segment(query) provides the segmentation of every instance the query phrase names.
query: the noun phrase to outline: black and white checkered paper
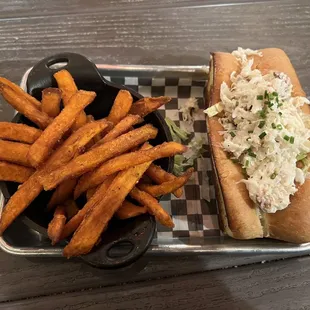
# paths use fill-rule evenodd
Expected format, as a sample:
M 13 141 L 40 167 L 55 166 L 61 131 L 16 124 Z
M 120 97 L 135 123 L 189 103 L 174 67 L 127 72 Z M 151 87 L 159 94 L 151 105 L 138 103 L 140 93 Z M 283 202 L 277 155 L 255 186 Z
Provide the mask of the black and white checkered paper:
M 133 89 L 146 97 L 169 96 L 173 98 L 171 102 L 160 108 L 160 112 L 164 118 L 167 117 L 174 121 L 177 125 L 191 133 L 191 137 L 202 138 L 206 140 L 205 151 L 202 158 L 197 159 L 194 167 L 195 173 L 189 182 L 185 185 L 182 197 L 177 198 L 172 195 L 167 195 L 163 197 L 160 203 L 167 212 L 172 215 L 175 226 L 172 230 L 157 223 L 157 242 L 160 243 L 173 238 L 199 238 L 219 236 L 218 212 L 215 197 L 214 186 L 212 182 L 212 169 L 209 148 L 207 142 L 206 125 L 205 116 L 203 112 L 204 107 L 203 94 L 205 83 L 203 80 L 196 81 L 189 78 L 168 78 L 114 77 L 105 77 L 106 79 L 116 83 L 125 85 Z M 197 98 L 200 110 L 194 116 L 194 124 L 182 121 L 182 114 L 179 110 L 189 98 Z

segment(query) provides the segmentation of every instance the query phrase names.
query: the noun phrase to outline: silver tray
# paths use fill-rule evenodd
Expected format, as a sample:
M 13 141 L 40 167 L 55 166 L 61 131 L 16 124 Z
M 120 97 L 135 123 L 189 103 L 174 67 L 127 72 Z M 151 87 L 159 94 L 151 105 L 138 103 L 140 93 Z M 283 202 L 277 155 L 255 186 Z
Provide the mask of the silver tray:
M 236 240 L 226 236 L 221 235 L 212 237 L 198 238 L 174 238 L 158 242 L 156 238 L 145 255 L 151 256 L 154 255 L 186 255 L 221 254 L 242 254 L 246 255 L 253 254 L 272 254 L 280 258 L 285 255 L 296 256 L 304 255 L 310 253 L 310 243 L 298 245 L 273 240 L 261 239 L 244 241 Z M 25 222 L 25 218 L 21 215 L 13 224 L 0 239 L 0 248 L 7 253 L 14 255 L 33 257 L 58 257 L 62 256 L 62 246 L 52 247 L 46 236 L 38 231 L 28 227 Z M 206 74 L 209 68 L 205 66 L 152 66 L 130 65 L 112 65 L 100 64 L 96 66 L 107 76 L 146 77 L 172 77 L 198 79 L 206 79 Z M 22 76 L 21 87 L 25 89 L 27 78 L 31 68 Z M 5 203 L 4 194 L 0 193 L 0 213 Z

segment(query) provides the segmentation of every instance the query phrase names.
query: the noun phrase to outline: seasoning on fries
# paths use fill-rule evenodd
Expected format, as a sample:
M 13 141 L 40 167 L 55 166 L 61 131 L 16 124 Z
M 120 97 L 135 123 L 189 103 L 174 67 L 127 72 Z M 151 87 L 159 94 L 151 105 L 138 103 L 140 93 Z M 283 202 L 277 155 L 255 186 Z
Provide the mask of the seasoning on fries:
M 54 216 L 52 220 L 49 224 L 47 230 L 48 236 L 52 242 L 52 246 L 53 245 L 57 244 L 60 240 L 61 234 L 63 230 L 66 220 L 66 214 L 65 207 L 63 206 L 58 206 L 54 212 Z
M 109 175 L 114 173 L 151 160 L 153 161 L 160 158 L 167 157 L 182 153 L 186 151 L 186 147 L 178 143 L 174 142 L 167 142 L 147 150 L 140 150 L 121 155 L 103 163 L 100 167 L 96 169 L 92 172 L 83 176 L 78 183 L 74 195 L 75 199 L 79 197 L 81 193 L 85 192 L 88 189 L 94 187 L 98 185 Z
M 116 214 L 115 214 L 118 219 L 127 219 L 135 217 L 139 215 L 147 213 L 147 208 L 144 206 L 138 206 L 126 200 L 125 200 L 118 210 L 117 210 Z
M 3 161 L 0 161 L 0 180 L 3 181 L 11 181 L 13 182 L 22 183 L 29 179 L 30 176 L 34 173 L 34 169 L 11 163 Z
M 27 155 L 29 151 L 30 147 L 30 145 L 22 143 L 0 140 L 0 160 L 18 164 L 25 166 L 31 167 L 31 165 L 27 158 Z
M 161 106 L 166 104 L 171 101 L 171 97 L 161 96 L 163 97 L 158 97 L 152 98 L 146 97 L 141 99 L 133 104 L 128 114 L 139 115 L 143 117 L 152 112 L 156 110 Z
M 0 122 L 0 139 L 15 141 L 30 144 L 34 143 L 40 135 L 41 135 L 42 131 L 33 127 L 22 124 L 6 122 Z
M 47 88 L 42 91 L 42 97 L 41 110 L 50 116 L 50 117 L 55 118 L 60 112 L 61 94 L 61 90 L 57 88 Z
M 88 105 L 93 101 L 96 95 L 94 92 L 78 91 L 71 98 L 69 103 L 53 121 L 48 128 L 46 128 L 40 136 L 30 148 L 28 156 L 29 160 L 34 167 L 37 167 L 44 162 L 50 153 L 57 142 L 69 128 L 70 128 L 78 114 Z

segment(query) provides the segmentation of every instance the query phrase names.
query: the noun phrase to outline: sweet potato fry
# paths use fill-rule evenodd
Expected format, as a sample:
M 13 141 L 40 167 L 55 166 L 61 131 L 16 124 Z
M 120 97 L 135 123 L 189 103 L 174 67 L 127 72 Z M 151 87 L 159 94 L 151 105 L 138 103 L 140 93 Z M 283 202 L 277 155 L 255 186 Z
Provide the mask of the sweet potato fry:
M 47 88 L 42 91 L 42 97 L 41 110 L 50 116 L 50 117 L 55 118 L 60 112 L 61 92 L 61 90 L 57 88 Z
M 22 143 L 16 142 L 6 141 L 0 140 L 0 160 L 2 160 L 13 163 L 19 164 L 24 166 L 31 167 L 31 165 L 27 158 L 27 155 L 29 151 L 30 147 L 30 145 Z
M 67 217 L 69 220 L 76 215 L 79 211 L 79 209 L 76 204 L 75 201 L 70 199 L 71 200 L 67 200 L 64 204 L 64 205 L 66 212 Z
M 161 106 L 171 101 L 171 97 L 162 96 L 161 97 L 157 97 L 153 98 L 146 97 L 139 100 L 133 104 L 128 114 L 139 115 L 143 117 L 152 112 L 156 110 Z
M 22 124 L 6 122 L 0 122 L 0 139 L 15 141 L 31 144 L 36 141 L 37 138 L 41 135 L 42 131 L 33 127 Z
M 48 236 L 52 242 L 52 245 L 54 245 L 60 241 L 60 237 L 63 230 L 64 226 L 66 222 L 65 207 L 63 206 L 58 206 L 55 211 L 54 214 L 54 216 L 51 222 L 49 223 L 47 231 L 48 235 Z
M 116 215 L 117 218 L 122 219 L 126 219 L 138 216 L 139 215 L 147 213 L 147 208 L 144 206 L 138 206 L 126 200 L 125 200 L 121 206 L 117 211 L 115 215 Z
M 142 119 L 141 117 L 137 115 L 127 115 L 127 116 L 117 123 L 113 129 L 109 132 L 100 140 L 93 146 L 96 147 L 102 144 L 112 140 L 125 133 L 131 130 L 133 126 L 143 120 Z
M 156 137 L 158 130 L 151 125 L 148 124 L 122 135 L 115 139 L 97 147 L 92 149 L 85 153 L 77 157 L 68 164 L 63 166 L 40 179 L 41 184 L 43 185 L 45 190 L 49 190 L 56 187 L 59 184 L 65 180 L 70 178 L 77 177 L 93 169 L 103 162 L 115 156 L 119 155 L 148 140 Z
M 135 166 L 123 171 L 119 172 L 103 197 L 100 193 L 100 187 L 98 190 L 88 203 L 90 203 L 96 200 L 95 208 L 94 206 L 89 210 L 67 246 L 65 247 L 63 252 L 64 256 L 69 257 L 76 256 L 90 252 L 94 245 L 95 245 L 101 234 L 106 228 L 110 220 L 122 204 L 128 194 L 142 176 L 151 163 L 150 162 Z
M 41 104 L 38 100 L 27 93 L 20 87 L 14 83 L 6 79 L 7 78 L 0 77 L 0 83 L 4 83 L 3 84 L 8 86 L 20 96 L 24 98 L 30 102 L 35 107 L 40 110 L 41 108 Z
M 159 184 L 166 182 L 175 180 L 176 178 L 174 175 L 167 172 L 160 167 L 154 164 L 151 164 L 151 165 L 148 169 L 145 174 L 152 180 L 156 183 Z M 178 198 L 180 198 L 181 197 L 183 193 L 183 189 L 181 188 L 179 188 L 172 192 Z
M 0 161 L 0 180 L 3 181 L 10 181 L 14 182 L 21 183 L 25 182 L 34 172 L 34 169 L 14 164 L 3 161 Z
M 47 206 L 47 210 L 51 210 L 52 209 L 56 206 L 62 204 L 67 200 L 73 195 L 74 189 L 77 183 L 77 179 L 73 178 L 66 181 L 62 183 L 57 187 L 50 200 Z
M 22 184 L 10 199 L 6 205 L 0 219 L 0 235 L 4 232 L 9 225 L 14 221 L 17 216 L 23 212 L 40 193 L 43 189 L 43 186 L 38 181 L 40 175 L 49 174 L 51 170 L 55 169 L 65 164 L 73 158 L 75 154 L 84 148 L 84 147 L 93 137 L 96 134 L 106 126 L 106 121 L 102 120 L 95 123 L 87 124 L 71 135 L 50 157 L 43 166 L 26 181 Z M 98 132 L 98 124 L 100 129 Z
M 174 227 L 174 224 L 170 216 L 161 206 L 158 202 L 156 198 L 145 192 L 140 190 L 136 187 L 134 187 L 130 193 L 129 195 L 138 202 L 146 207 L 149 213 L 153 214 L 158 221 L 163 225 L 172 228 Z
M 127 115 L 129 111 L 132 106 L 133 99 L 130 93 L 126 90 L 120 90 L 117 95 L 115 99 L 114 103 L 107 118 L 107 119 L 115 125 Z
M 34 167 L 37 167 L 44 162 L 50 153 L 57 142 L 63 135 L 71 126 L 79 113 L 81 111 L 88 105 L 93 101 L 96 95 L 94 92 L 83 91 L 79 91 L 71 97 L 70 102 L 44 131 L 31 147 L 28 156 L 29 160 Z
M 89 173 L 88 173 L 81 177 L 75 190 L 74 197 L 77 198 L 84 192 L 88 189 L 96 186 L 100 184 L 107 176 L 111 174 L 148 161 L 153 161 L 160 158 L 173 156 L 173 155 L 182 153 L 186 151 L 186 147 L 178 143 L 174 142 L 167 142 L 152 148 L 148 150 L 140 150 L 121 155 L 103 163 L 100 167 Z
M 142 184 L 138 185 L 139 189 L 140 189 L 148 193 L 154 197 L 158 197 L 162 195 L 168 194 L 183 186 L 184 186 L 191 176 L 194 170 L 193 168 L 189 168 L 183 175 L 174 179 L 175 180 L 165 182 L 161 184 L 157 185 Z
M 6 101 L 12 106 L 19 112 L 25 116 L 30 120 L 36 124 L 42 129 L 44 129 L 51 123 L 52 119 L 45 113 L 41 111 L 36 107 L 24 96 L 14 90 L 7 85 L 0 82 L 0 92 Z
M 111 175 L 101 184 L 93 194 L 88 201 L 80 211 L 66 224 L 62 234 L 61 239 L 64 239 L 68 237 L 75 232 L 83 220 L 88 211 L 97 204 L 98 200 L 102 200 L 110 186 L 114 179 L 115 179 L 116 175 Z
M 95 187 L 88 189 L 86 193 L 86 197 L 87 201 L 90 200 L 90 199 L 94 194 L 98 188 L 99 187 Z
M 59 88 L 62 92 L 62 97 L 64 106 L 67 106 L 69 103 L 71 98 L 78 90 L 73 78 L 70 73 L 66 70 L 60 70 L 53 75 L 56 80 Z M 75 122 L 72 126 L 73 131 L 77 130 L 79 128 L 87 123 L 87 119 L 86 115 L 84 111 L 81 111 L 76 118 Z

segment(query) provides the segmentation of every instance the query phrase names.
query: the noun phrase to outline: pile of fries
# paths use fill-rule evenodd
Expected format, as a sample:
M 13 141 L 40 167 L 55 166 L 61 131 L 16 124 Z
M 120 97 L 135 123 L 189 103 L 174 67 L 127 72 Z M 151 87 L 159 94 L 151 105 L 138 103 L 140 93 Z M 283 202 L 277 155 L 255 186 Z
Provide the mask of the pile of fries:
M 148 141 L 156 137 L 158 130 L 148 123 L 135 129 L 134 125 L 143 122 L 143 117 L 170 101 L 170 97 L 144 98 L 134 103 L 131 94 L 125 90 L 120 90 L 107 117 L 99 120 L 94 120 L 93 116 L 85 114 L 84 110 L 96 97 L 96 92 L 79 90 L 69 72 L 64 69 L 54 74 L 58 87 L 43 89 L 41 102 L 28 94 L 15 84 L 4 78 L 0 78 L 0 92 L 6 101 L 40 128 L 39 129 L 22 124 L 4 122 L 0 123 L 0 180 L 16 182 L 22 184 L 10 199 L 4 209 L 0 222 L 0 235 L 22 213 L 43 190 L 47 191 L 55 189 L 47 207 L 49 212 L 53 212 L 54 216 L 48 227 L 48 234 L 53 244 L 72 236 L 63 253 L 67 257 L 89 253 L 100 239 L 113 215 L 120 219 L 127 219 L 147 212 L 153 215 L 162 224 L 169 227 L 174 227 L 171 217 L 158 203 L 158 197 L 172 192 L 177 198 L 182 195 L 182 188 L 191 176 L 193 169 L 188 169 L 180 178 L 172 175 L 153 163 L 157 159 L 176 155 L 186 151 L 186 147 L 176 142 L 167 142 L 153 147 Z M 82 194 L 87 196 L 87 203 L 79 209 L 74 201 Z

